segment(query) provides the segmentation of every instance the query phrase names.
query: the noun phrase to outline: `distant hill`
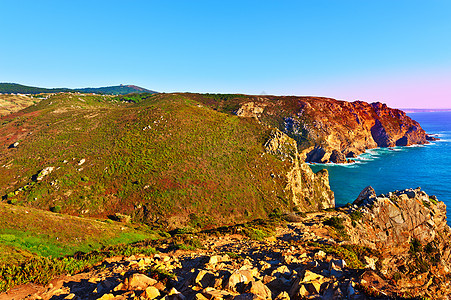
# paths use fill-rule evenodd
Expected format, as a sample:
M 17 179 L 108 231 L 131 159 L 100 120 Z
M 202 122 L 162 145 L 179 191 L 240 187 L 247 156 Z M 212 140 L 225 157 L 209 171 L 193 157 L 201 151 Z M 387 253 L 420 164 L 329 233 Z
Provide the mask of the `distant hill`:
M 31 94 L 49 93 L 68 92 L 94 93 L 98 94 L 102 94 L 121 95 L 133 93 L 157 93 L 157 92 L 133 85 L 125 85 L 113 86 L 94 88 L 81 88 L 77 89 L 61 88 L 44 88 L 27 86 L 19 84 L 13 83 L 0 83 L 0 93 Z

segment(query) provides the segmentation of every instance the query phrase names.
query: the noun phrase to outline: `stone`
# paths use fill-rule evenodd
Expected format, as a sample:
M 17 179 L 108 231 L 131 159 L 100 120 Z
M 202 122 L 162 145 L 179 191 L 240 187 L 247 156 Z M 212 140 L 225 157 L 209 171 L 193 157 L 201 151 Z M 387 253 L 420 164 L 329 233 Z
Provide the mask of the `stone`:
M 282 276 L 287 278 L 291 275 L 291 271 L 290 270 L 286 265 L 282 265 L 276 269 L 271 273 L 271 276 L 278 277 Z
M 254 294 L 264 299 L 271 299 L 271 291 L 263 282 L 259 281 L 253 281 L 249 282 L 245 289 L 246 292 Z
M 225 255 L 214 255 L 210 257 L 208 264 L 209 264 L 213 265 L 218 263 L 221 262 L 229 261 L 230 258 L 229 257 L 226 253 Z
M 56 167 L 45 167 L 44 169 L 39 172 L 36 176 L 36 180 L 39 181 L 43 180 L 44 177 L 51 173 L 52 173 L 55 168 Z
M 283 291 L 279 293 L 275 299 L 276 300 L 290 300 L 290 296 L 289 295 L 286 291 Z
M 329 265 L 329 269 L 342 269 L 346 267 L 347 266 L 345 261 L 343 259 L 339 259 L 337 260 L 331 260 Z
M 160 296 L 160 291 L 154 286 L 150 286 L 145 289 L 145 295 L 147 299 L 154 299 Z
M 199 270 L 199 271 L 195 279 L 195 284 L 199 285 L 200 287 L 205 288 L 213 285 L 215 277 L 216 276 L 212 273 L 205 270 Z
M 319 280 L 325 278 L 322 275 L 315 273 L 309 270 L 306 270 L 302 279 L 302 282 L 309 282 L 315 280 Z
M 174 288 L 171 288 L 171 289 L 168 294 L 168 295 L 165 296 L 165 299 L 170 300 L 185 300 L 186 298 L 185 296 Z
M 197 293 L 194 297 L 195 300 L 207 300 L 210 298 L 205 297 L 202 293 Z
M 145 290 L 147 287 L 155 285 L 157 282 L 157 280 L 151 278 L 143 274 L 138 273 L 134 273 L 127 278 L 125 279 L 124 284 L 129 288 L 127 289 L 136 290 Z
M 324 259 L 326 257 L 326 253 L 324 251 L 320 250 L 319 251 L 315 253 L 314 258 L 317 259 Z
M 229 278 L 226 285 L 226 289 L 233 291 L 237 291 L 237 285 L 242 284 L 246 284 L 253 278 L 249 278 L 249 276 L 246 276 L 245 273 L 247 271 L 236 271 L 232 273 Z
M 329 160 L 333 163 L 345 163 L 347 162 L 346 155 L 334 149 L 331 154 Z
M 375 198 L 376 198 L 376 193 L 374 189 L 370 186 L 367 186 L 362 190 L 357 198 L 353 203 L 355 205 L 359 205 L 357 206 L 364 205 L 369 201 Z
M 100 300 L 108 300 L 113 299 L 116 297 L 112 294 L 105 294 L 101 297 L 97 299 Z
M 365 268 L 369 268 L 373 270 L 376 270 L 376 263 L 378 260 L 378 258 L 376 257 L 372 257 L 364 256 L 364 260 L 366 264 Z
M 202 292 L 203 296 L 204 296 L 208 299 L 214 300 L 217 299 L 229 298 L 235 295 L 237 295 L 224 290 L 218 290 L 210 287 L 205 289 Z
M 250 293 L 245 293 L 238 295 L 233 298 L 233 300 L 253 300 L 262 299 L 258 297 L 260 296 Z
M 310 294 L 319 294 L 321 290 L 321 285 L 322 283 L 318 280 L 314 280 L 307 283 L 304 283 L 303 285 L 309 293 Z
M 19 142 L 14 142 L 16 143 L 10 144 L 8 148 L 10 149 L 13 148 L 17 148 L 19 144 Z

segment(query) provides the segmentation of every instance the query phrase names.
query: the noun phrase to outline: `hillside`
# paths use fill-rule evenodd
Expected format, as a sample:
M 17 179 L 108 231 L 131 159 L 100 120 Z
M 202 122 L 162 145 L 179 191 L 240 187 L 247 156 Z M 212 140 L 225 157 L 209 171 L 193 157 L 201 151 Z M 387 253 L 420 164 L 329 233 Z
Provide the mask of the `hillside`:
M 36 103 L 40 101 L 41 100 L 40 98 L 36 98 L 29 96 L 24 95 L 4 94 L 0 94 L 0 116 L 6 115 L 20 110 Z
M 202 228 L 240 222 L 268 216 L 274 209 L 306 211 L 334 207 L 333 193 L 329 190 L 327 172 L 322 171 L 315 176 L 307 165 L 299 163 L 294 141 L 253 120 L 215 111 L 181 95 L 163 94 L 148 95 L 138 103 L 126 102 L 120 97 L 67 94 L 56 94 L 22 111 L 2 118 L 0 130 L 0 169 L 2 173 L 0 180 L 0 195 L 10 203 L 48 210 L 58 206 L 63 213 L 84 216 L 106 217 L 118 213 L 132 216 L 134 221 L 169 229 L 187 226 Z
M 417 188 L 376 196 L 370 186 L 357 204 L 351 207 L 304 214 L 295 218 L 295 222 L 287 222 L 277 216 L 267 220 L 193 233 L 181 233 L 165 238 L 133 244 L 130 249 L 134 254 L 121 250 L 119 255 L 102 251 L 106 257 L 101 264 L 76 272 L 68 270 L 55 278 L 35 273 L 29 262 L 3 272 L 0 265 L 0 277 L 11 278 L 11 274 L 18 274 L 35 283 L 20 286 L 0 295 L 0 299 L 236 299 L 416 299 L 448 299 L 450 293 L 449 274 L 451 263 L 449 239 L 451 232 L 446 222 L 446 211 L 444 203 Z M 81 258 L 96 257 L 100 253 L 89 253 Z M 5 290 L 5 286 L 0 279 L 0 292 Z M 79 260 L 72 258 L 65 258 L 74 264 Z M 54 273 L 54 268 L 48 268 Z
M 62 88 L 44 88 L 28 86 L 18 84 L 14 83 L 0 83 L 0 93 L 7 94 L 34 94 L 49 93 L 70 92 L 91 93 L 100 94 L 117 95 L 121 95 L 133 93 L 157 93 L 153 91 L 133 85 L 126 85 L 112 86 L 96 88 L 80 88 L 76 89 Z

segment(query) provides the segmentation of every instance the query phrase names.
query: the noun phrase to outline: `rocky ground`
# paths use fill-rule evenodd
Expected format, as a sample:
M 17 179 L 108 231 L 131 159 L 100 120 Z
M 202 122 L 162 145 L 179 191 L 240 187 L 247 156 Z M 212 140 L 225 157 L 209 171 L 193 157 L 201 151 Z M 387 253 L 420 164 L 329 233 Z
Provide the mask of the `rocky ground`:
M 413 299 L 423 296 L 432 299 L 448 299 L 450 289 L 447 270 L 450 258 L 445 254 L 450 244 L 441 245 L 436 234 L 443 238 L 449 235 L 449 227 L 443 224 L 441 213 L 444 205 L 417 189 L 390 194 L 390 200 L 382 196 L 375 197 L 369 188 L 352 207 L 285 218 L 294 222 L 286 222 L 274 229 L 274 234 L 258 242 L 238 233 L 223 234 L 203 234 L 189 236 L 201 240 L 202 247 L 191 251 L 174 250 L 163 241 L 156 244 L 157 255 L 148 256 L 113 257 L 91 269 L 73 276 L 64 276 L 54 279 L 48 286 L 25 285 L 17 287 L 4 294 L 0 295 L 0 299 L 213 299 Z M 392 247 L 387 244 L 381 251 L 375 247 L 363 247 L 351 243 L 362 238 L 368 224 L 372 229 L 371 236 L 381 236 L 377 229 L 386 211 L 397 222 L 383 229 L 385 236 L 399 235 L 413 239 L 403 248 L 404 239 L 399 243 L 385 239 Z M 408 213 L 392 215 L 408 201 L 412 209 Z M 425 243 L 429 240 L 434 241 L 434 251 L 428 253 Z M 423 253 L 435 254 L 438 259 L 429 261 L 423 257 Z M 411 216 L 419 214 L 423 216 L 427 211 L 429 215 L 413 222 Z M 421 228 L 423 240 L 416 242 L 418 237 L 415 228 Z M 419 258 L 428 268 L 422 269 L 415 265 Z M 363 215 L 359 218 L 351 217 L 357 215 L 356 211 L 361 211 Z

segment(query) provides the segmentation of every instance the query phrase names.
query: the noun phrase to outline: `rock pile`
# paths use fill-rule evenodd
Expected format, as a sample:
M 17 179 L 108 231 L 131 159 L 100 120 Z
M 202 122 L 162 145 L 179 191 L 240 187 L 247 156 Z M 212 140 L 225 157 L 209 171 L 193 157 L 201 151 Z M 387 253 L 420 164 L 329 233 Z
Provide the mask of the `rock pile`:
M 445 205 L 417 188 L 376 196 L 371 188 L 367 188 L 359 197 L 357 204 L 341 209 L 307 214 L 299 219 L 297 223 L 289 223 L 277 228 L 275 235 L 263 241 L 255 241 L 238 234 L 202 236 L 203 249 L 191 251 L 175 250 L 164 242 L 157 245 L 158 254 L 109 258 L 97 267 L 80 274 L 58 278 L 46 287 L 36 288 L 25 297 L 14 298 L 11 290 L 5 299 L 167 299 L 173 300 L 262 299 L 393 299 L 424 296 L 436 299 L 446 299 L 451 292 L 449 280 L 451 247 L 449 243 L 450 231 L 445 219 Z

